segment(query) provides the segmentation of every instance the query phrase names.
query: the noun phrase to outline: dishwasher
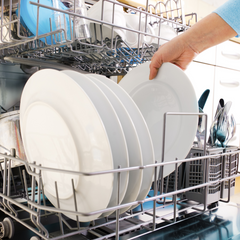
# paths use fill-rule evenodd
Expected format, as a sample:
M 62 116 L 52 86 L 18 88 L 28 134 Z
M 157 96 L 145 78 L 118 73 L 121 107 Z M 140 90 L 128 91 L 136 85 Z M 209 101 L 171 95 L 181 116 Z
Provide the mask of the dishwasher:
M 119 78 L 138 65 L 150 61 L 159 46 L 170 39 L 161 28 L 170 26 L 175 32 L 174 36 L 186 31 L 197 18 L 196 14 L 184 14 L 183 0 L 171 0 L 155 2 L 148 0 L 139 2 L 106 0 L 99 1 L 99 19 L 92 18 L 88 15 L 84 16 L 78 12 L 76 6 L 73 1 L 63 1 L 64 7 L 60 9 L 53 5 L 48 5 L 47 1 L 37 0 L 30 1 L 29 5 L 35 9 L 35 31 L 29 28 L 23 13 L 23 0 L 1 0 L 0 44 L 1 108 L 0 123 L 4 128 L 0 128 L 5 133 L 0 138 L 0 173 L 0 209 L 1 213 L 0 232 L 0 239 L 109 239 L 239 239 L 234 237 L 240 234 L 240 205 L 231 204 L 230 200 L 235 188 L 235 178 L 240 176 L 238 170 L 240 150 L 236 146 L 222 147 L 213 147 L 207 144 L 207 138 L 206 133 L 201 147 L 194 141 L 188 155 L 185 159 L 176 159 L 169 162 L 159 161 L 152 164 L 125 168 L 121 168 L 100 172 L 81 172 L 45 167 L 33 162 L 28 162 L 25 155 L 21 138 L 19 117 L 20 99 L 23 88 L 29 77 L 40 69 L 49 68 L 60 70 L 74 70 L 81 73 L 95 73 L 112 78 Z M 72 204 L 74 212 L 61 207 L 57 180 L 55 183 L 56 207 L 46 198 L 42 177 L 45 171 L 55 174 L 65 173 L 74 175 L 89 176 L 102 175 L 111 173 L 116 174 L 118 181 L 117 193 L 118 203 L 112 207 L 93 212 L 79 212 L 74 184 L 72 179 L 70 190 L 73 196 Z M 121 187 L 121 177 L 125 172 L 142 171 L 146 169 L 152 169 L 153 173 L 152 185 L 146 198 L 122 204 L 119 199 L 119 194 Z M 140 15 L 137 30 L 113 21 L 120 6 L 126 12 Z M 41 33 L 42 9 L 66 16 L 60 22 L 61 27 L 57 29 L 51 17 L 48 20 L 49 26 Z M 75 38 L 76 34 L 74 26 L 76 17 L 87 23 L 88 30 L 83 29 L 82 33 L 84 37 Z M 158 147 L 164 147 L 167 119 L 169 115 L 194 115 L 208 117 L 203 113 L 175 113 L 169 112 L 164 114 L 163 135 L 163 146 Z M 79 221 L 79 216 L 89 216 L 106 213 L 111 210 L 115 214 L 86 222 Z M 135 46 L 125 39 L 123 32 L 137 35 Z M 157 25 L 154 32 L 147 29 L 147 21 L 141 23 L 141 15 L 150 20 L 152 26 Z M 166 165 L 174 165 L 174 171 L 164 178 L 163 172 Z M 103 14 L 108 14 L 109 9 L 104 9 L 104 3 L 111 4 L 111 20 L 107 21 Z M 89 9 L 98 1 L 86 0 L 84 5 Z M 14 131 L 14 143 L 7 146 L 5 142 L 7 138 L 11 138 Z M 121 214 L 121 209 L 133 205 L 137 207 Z M 73 11 L 68 11 L 68 3 L 74 3 Z M 104 29 L 108 29 L 108 35 L 104 34 Z M 146 39 L 154 39 L 150 43 Z M 70 213 L 74 218 L 67 217 Z M 204 127 L 207 129 L 207 120 Z

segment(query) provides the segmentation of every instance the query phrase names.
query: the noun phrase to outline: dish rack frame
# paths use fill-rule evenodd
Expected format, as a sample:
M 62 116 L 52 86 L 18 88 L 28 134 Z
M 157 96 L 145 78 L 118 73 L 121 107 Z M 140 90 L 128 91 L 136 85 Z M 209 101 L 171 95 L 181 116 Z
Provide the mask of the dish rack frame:
M 165 163 L 163 150 L 162 161 L 154 164 L 94 173 L 85 173 L 48 168 L 24 161 L 17 157 L 13 148 L 10 155 L 0 154 L 2 161 L 0 165 L 0 211 L 9 216 L 0 223 L 0 237 L 11 237 L 14 233 L 14 224 L 12 220 L 18 222 L 27 228 L 35 235 L 32 240 L 40 238 L 45 239 L 61 239 L 80 235 L 88 239 L 117 239 L 130 232 L 135 232 L 141 229 L 145 231 L 141 235 L 147 234 L 187 219 L 187 212 L 193 212 L 197 214 L 205 213 L 217 200 L 222 201 L 227 196 L 228 203 L 234 187 L 234 179 L 240 175 L 237 169 L 240 151 L 235 148 L 228 151 L 213 152 L 207 147 L 205 138 L 204 149 L 191 149 L 191 155 L 185 159 L 178 159 Z M 103 39 L 103 32 L 100 30 L 100 37 L 95 35 L 96 42 L 72 39 L 66 42 L 60 42 L 48 45 L 46 37 L 54 38 L 55 34 L 62 32 L 66 35 L 66 29 L 59 30 L 31 37 L 20 34 L 22 26 L 20 15 L 16 18 L 9 10 L 9 21 L 3 24 L 2 17 L 0 23 L 1 40 L 0 47 L 0 64 L 7 64 L 12 63 L 31 66 L 50 67 L 58 69 L 74 69 L 80 71 L 102 74 L 107 76 L 124 75 L 132 68 L 144 62 L 149 61 L 159 46 L 161 40 L 169 41 L 162 36 L 153 36 L 145 31 L 144 32 L 120 27 L 125 30 L 134 32 L 139 35 L 151 36 L 158 39 L 158 44 L 154 46 L 143 43 L 136 48 L 131 48 L 119 36 Z M 85 213 L 78 212 L 76 202 L 73 203 L 76 211 L 68 211 L 58 207 L 53 207 L 44 196 L 44 187 L 42 183 L 42 171 L 62 172 L 68 174 L 84 175 L 90 177 L 94 175 L 112 173 L 121 178 L 121 173 L 127 171 L 143 171 L 147 168 L 154 168 L 154 179 L 151 190 L 147 198 L 124 204 L 120 204 L 114 207 L 97 211 L 99 213 L 108 212 L 112 210 L 116 210 L 116 217 L 99 219 L 91 222 L 87 225 L 67 219 L 63 214 L 74 214 L 78 215 L 89 216 L 97 212 Z M 191 19 L 197 18 L 196 14 L 185 15 L 182 6 L 181 0 L 167 0 L 163 3 L 157 2 L 165 8 L 158 16 L 150 11 L 153 6 L 148 4 L 149 0 L 146 0 L 146 8 L 136 8 L 111 0 L 102 0 L 113 4 L 113 10 L 115 5 L 121 6 L 150 18 L 155 18 L 159 24 L 159 31 L 162 24 L 167 24 L 175 29 L 177 33 L 184 31 L 190 26 Z M 192 185 L 187 185 L 186 166 L 201 161 L 201 169 L 207 173 L 202 176 L 201 181 L 192 182 Z M 205 114 L 175 113 L 166 113 L 164 117 L 162 150 L 165 148 L 165 131 L 168 115 L 203 115 Z M 47 228 L 45 219 L 54 217 L 59 226 L 56 232 L 51 232 Z M 208 176 L 216 171 L 213 163 L 214 159 L 221 159 L 221 175 L 214 179 Z M 42 5 L 40 0 L 36 3 L 30 2 L 39 9 L 42 7 L 51 9 L 74 17 L 82 17 L 76 13 L 72 13 Z M 101 26 L 109 26 L 113 32 L 117 25 L 99 20 L 83 17 L 94 22 Z M 167 177 L 163 178 L 164 165 L 175 165 L 175 171 Z M 139 204 L 138 210 L 132 210 L 119 216 L 119 209 Z M 213 198 L 209 189 L 217 185 L 221 186 L 217 190 L 217 198 Z M 7 29 L 10 41 L 4 42 L 2 36 L 3 28 Z M 17 30 L 17 39 L 12 38 L 12 34 L 10 30 L 13 25 Z M 19 167 L 11 168 L 12 162 L 20 163 Z M 1 6 L 6 6 L 6 0 L 1 0 Z M 9 8 L 12 9 L 13 0 L 9 0 Z M 198 198 L 199 188 L 204 197 Z M 172 3 L 181 5 L 171 9 Z M 167 208 L 171 208 L 167 213 L 162 211 Z M 72 185 L 73 195 L 75 195 L 73 182 Z M 18 0 L 18 6 L 21 6 L 21 0 Z M 1 8 L 1 16 L 3 16 L 3 8 Z M 56 193 L 58 193 L 57 182 L 56 184 Z M 192 197 L 188 194 L 191 190 Z M 191 204 L 188 200 L 194 200 Z M 197 193 L 192 195 L 193 190 Z M 177 12 L 177 16 L 172 15 Z
M 169 41 L 162 34 L 160 30 L 162 25 L 166 24 L 172 27 L 178 33 L 186 30 L 189 26 L 192 20 L 197 21 L 197 14 L 191 14 L 185 15 L 182 3 L 182 0 L 165 0 L 156 2 L 156 5 L 151 4 L 146 0 L 146 8 L 141 7 L 137 8 L 112 0 L 102 0 L 102 14 L 101 19 L 104 19 L 104 1 L 113 5 L 113 11 L 112 22 L 106 22 L 102 20 L 97 20 L 86 16 L 82 16 L 76 13 L 58 9 L 41 4 L 41 0 L 37 0 L 37 2 L 29 2 L 37 7 L 36 32 L 34 36 L 29 36 L 29 32 L 26 28 L 21 19 L 21 14 L 15 15 L 9 11 L 8 20 L 5 24 L 2 17 L 0 21 L 0 63 L 6 63 L 11 62 L 16 64 L 20 64 L 32 66 L 49 67 L 60 69 L 64 69 L 68 68 L 80 71 L 102 74 L 108 76 L 125 75 L 129 70 L 137 65 L 150 60 L 160 45 L 160 41 Z M 67 15 L 71 24 L 70 18 L 77 17 L 91 21 L 94 26 L 94 31 L 91 32 L 91 38 L 79 40 L 74 38 L 75 35 L 70 23 L 70 38 L 65 40 L 56 41 L 56 34 L 63 33 L 65 37 L 67 33 L 66 22 L 65 28 L 57 30 L 52 30 L 51 18 L 49 21 L 51 31 L 42 35 L 38 35 L 39 23 L 39 8 L 46 8 Z M 158 37 L 147 32 L 146 24 L 144 31 L 140 31 L 141 22 L 139 18 L 139 30 L 136 30 L 114 24 L 114 13 L 116 6 L 121 6 L 131 12 L 137 13 L 143 16 L 147 19 L 153 19 L 151 25 L 157 24 L 158 28 Z M 138 47 L 132 48 L 118 35 L 114 37 L 114 29 L 120 29 L 136 33 L 138 40 Z M 156 39 L 157 44 L 151 44 L 141 43 L 140 38 L 144 35 Z M 111 28 L 111 38 L 103 38 L 104 33 L 102 29 L 105 26 Z M 4 7 L 4 2 L 9 1 L 9 9 L 13 8 L 13 0 L 0 0 Z M 8 39 L 4 41 L 3 36 L 3 30 L 7 31 Z M 18 7 L 19 13 L 21 8 L 21 0 L 18 0 Z M 4 16 L 3 8 L 1 8 L 0 16 Z M 13 38 L 13 31 L 10 29 L 15 29 L 15 38 Z M 51 44 L 48 44 L 47 38 L 51 38 Z M 100 32 L 96 32 L 96 28 L 99 28 Z M 154 14 L 153 11 L 158 11 L 158 14 Z
M 14 224 L 12 219 L 18 222 L 30 230 L 35 235 L 30 240 L 45 239 L 64 239 L 76 236 L 81 236 L 85 239 L 119 239 L 130 232 L 135 232 L 142 229 L 141 234 L 137 235 L 139 237 L 172 225 L 188 219 L 188 212 L 192 213 L 196 216 L 216 207 L 218 201 L 229 202 L 234 179 L 240 176 L 240 172 L 237 171 L 240 150 L 235 147 L 211 151 L 205 143 L 203 149 L 192 148 L 187 159 L 176 159 L 169 162 L 164 162 L 164 156 L 167 116 L 181 115 L 179 116 L 190 116 L 207 115 L 202 113 L 172 113 L 164 113 L 163 131 L 162 160 L 145 166 L 138 166 L 126 168 L 121 168 L 99 172 L 81 172 L 50 168 L 39 165 L 22 160 L 16 157 L 15 149 L 11 149 L 10 155 L 0 154 L 2 160 L 0 166 L 0 195 L 1 199 L 0 204 L 0 210 L 8 216 L 0 224 L 1 228 L 0 237 L 11 237 L 14 233 Z M 86 212 L 84 213 L 77 211 L 75 188 L 74 187 L 74 181 L 71 182 L 74 199 L 73 204 L 75 211 L 66 210 L 61 208 L 59 199 L 57 182 L 55 182 L 56 197 L 58 206 L 52 206 L 47 200 L 44 195 L 44 187 L 42 179 L 42 175 L 44 171 L 87 176 L 89 177 L 101 174 L 116 174 L 118 181 L 118 197 L 121 188 L 120 184 L 121 174 L 126 171 L 143 171 L 147 168 L 154 168 L 154 178 L 151 190 L 146 198 L 123 204 L 119 204 L 113 207 L 99 210 L 94 212 Z M 201 163 L 198 171 L 203 173 L 201 180 L 196 176 L 195 182 L 190 186 L 178 180 L 187 178 L 185 174 L 179 174 L 186 167 L 180 167 L 188 164 L 192 165 Z M 79 223 L 78 218 L 79 215 L 88 216 L 111 211 L 112 209 L 117 213 L 113 216 L 95 220 L 88 223 Z M 164 165 L 165 166 L 170 164 L 175 166 L 174 177 L 163 178 Z M 50 217 L 55 217 L 58 227 L 54 232 L 50 232 L 46 225 L 46 220 Z M 213 162 L 220 158 L 220 163 L 225 166 L 221 169 L 220 178 L 211 178 L 210 175 L 216 172 L 214 169 L 220 167 Z M 214 197 L 211 201 L 209 197 L 212 193 L 209 189 L 217 184 L 220 186 L 217 199 Z M 119 209 L 132 206 L 139 205 L 138 209 L 134 209 L 119 216 Z M 204 197 L 197 199 L 187 195 L 190 192 L 201 192 Z M 223 189 L 225 195 L 223 197 L 227 194 L 227 200 L 222 199 L 220 195 L 222 186 L 228 181 L 228 187 Z M 67 218 L 63 214 L 72 214 L 76 215 L 76 221 Z M 12 169 L 12 162 L 16 162 L 21 165 Z M 170 208 L 167 212 L 163 210 Z M 197 173 L 194 169 L 193 173 Z

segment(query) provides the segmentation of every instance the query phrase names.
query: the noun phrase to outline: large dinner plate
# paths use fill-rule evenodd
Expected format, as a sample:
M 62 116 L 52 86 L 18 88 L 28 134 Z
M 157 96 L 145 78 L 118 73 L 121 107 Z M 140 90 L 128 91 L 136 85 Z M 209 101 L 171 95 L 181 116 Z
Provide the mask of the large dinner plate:
M 20 104 L 20 119 L 23 141 L 28 161 L 47 167 L 73 171 L 90 172 L 109 170 L 113 169 L 113 160 L 110 142 L 103 122 L 97 110 L 89 97 L 77 82 L 63 73 L 56 70 L 47 69 L 39 71 L 30 77 L 23 91 Z M 74 200 L 74 195 L 72 189 L 72 180 L 75 188 L 77 204 L 77 211 L 85 213 L 102 209 L 107 207 L 112 194 L 113 184 L 113 174 L 86 176 L 49 171 L 42 170 L 42 176 L 45 193 L 54 206 L 58 207 L 55 186 L 55 180 L 57 183 L 60 208 L 68 210 L 75 211 Z M 97 218 L 100 214 L 90 216 L 79 215 L 79 221 L 90 221 Z M 68 214 L 69 218 L 76 219 L 75 214 Z
M 178 67 L 170 63 L 164 63 L 160 69 L 155 79 L 151 81 L 149 79 L 149 66 L 150 62 L 142 64 L 132 70 L 123 78 L 119 84 L 128 92 L 137 105 L 145 119 L 151 134 L 154 147 L 155 157 L 158 162 L 162 162 L 163 126 L 163 117 L 166 112 L 193 113 L 198 113 L 198 105 L 194 89 L 190 81 L 184 72 Z M 184 159 L 187 155 L 193 143 L 197 128 L 198 116 L 186 116 L 180 115 L 170 116 L 170 114 L 167 118 L 166 133 L 164 153 L 164 162 L 173 161 L 177 158 L 180 159 Z M 163 177 L 167 176 L 174 170 L 175 166 L 172 164 L 170 165 L 165 165 L 164 168 Z
M 140 144 L 142 152 L 143 162 L 143 166 L 153 164 L 155 160 L 153 146 L 149 130 L 145 121 L 140 111 L 133 100 L 125 90 L 120 86 L 111 80 L 102 75 L 92 74 L 111 89 L 118 97 L 125 107 L 129 114 L 131 118 L 136 129 Z M 143 171 L 143 178 L 140 190 L 138 195 L 137 200 L 144 200 L 149 192 L 152 183 L 153 173 L 153 168 L 144 168 Z
M 87 76 L 72 70 L 66 70 L 61 71 L 76 81 L 84 90 L 88 95 L 94 104 L 100 115 L 102 119 L 106 129 L 109 139 L 112 151 L 114 166 L 115 170 L 120 166 L 121 168 L 125 168 L 129 167 L 129 158 L 126 140 L 122 126 L 117 114 L 112 105 L 106 96 L 100 88 L 93 82 Z M 125 195 L 128 186 L 129 172 L 121 172 L 120 184 L 119 201 L 121 203 Z M 112 195 L 110 200 L 109 205 L 114 206 L 118 205 L 118 198 L 117 200 L 118 192 L 118 175 L 116 172 L 114 175 L 114 179 Z M 101 193 L 104 194 L 104 192 Z
M 115 110 L 119 118 L 122 125 L 127 144 L 129 156 L 129 167 L 139 166 L 143 166 L 142 153 L 139 140 L 136 129 L 132 120 L 126 109 L 115 93 L 106 85 L 92 75 L 87 74 L 87 78 L 88 76 L 94 83 L 98 85 L 108 98 Z M 142 184 L 143 170 L 129 171 L 129 180 L 127 190 L 122 202 L 122 204 L 131 202 L 136 200 L 139 194 L 140 189 Z M 128 207 L 120 209 L 120 214 L 128 210 L 131 207 Z M 113 207 L 110 204 L 109 207 Z M 102 215 L 106 217 L 106 214 Z M 112 212 L 107 214 L 110 215 Z

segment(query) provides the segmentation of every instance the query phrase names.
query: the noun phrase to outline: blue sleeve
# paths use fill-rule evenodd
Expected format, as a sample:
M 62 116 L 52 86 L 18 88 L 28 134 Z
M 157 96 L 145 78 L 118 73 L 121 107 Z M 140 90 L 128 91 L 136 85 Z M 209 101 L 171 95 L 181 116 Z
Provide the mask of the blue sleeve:
M 226 22 L 236 31 L 238 35 L 237 37 L 239 37 L 240 35 L 240 0 L 228 0 L 227 2 L 215 10 L 214 12 L 217 14 Z

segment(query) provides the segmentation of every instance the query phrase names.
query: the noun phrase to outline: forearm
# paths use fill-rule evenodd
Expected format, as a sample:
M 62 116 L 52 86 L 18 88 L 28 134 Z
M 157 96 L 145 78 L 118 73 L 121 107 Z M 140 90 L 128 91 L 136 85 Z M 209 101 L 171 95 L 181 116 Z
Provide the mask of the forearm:
M 158 70 L 164 62 L 170 62 L 178 66 L 182 69 L 185 70 L 189 64 L 195 57 L 195 56 L 203 51 L 208 48 L 218 44 L 227 40 L 232 37 L 236 36 L 237 34 L 233 28 L 224 21 L 217 13 L 212 13 L 194 25 L 185 32 L 168 42 L 162 45 L 154 55 L 151 62 L 150 67 L 150 71 L 149 80 L 153 79 L 157 74 Z
M 181 36 L 185 39 L 186 43 L 197 53 L 201 53 L 203 51 L 208 48 L 216 45 L 227 40 L 232 37 L 236 36 L 237 34 L 220 16 L 215 13 L 212 13 L 194 25 Z

